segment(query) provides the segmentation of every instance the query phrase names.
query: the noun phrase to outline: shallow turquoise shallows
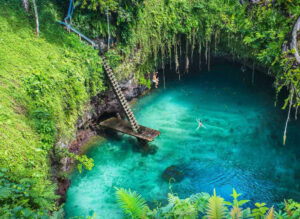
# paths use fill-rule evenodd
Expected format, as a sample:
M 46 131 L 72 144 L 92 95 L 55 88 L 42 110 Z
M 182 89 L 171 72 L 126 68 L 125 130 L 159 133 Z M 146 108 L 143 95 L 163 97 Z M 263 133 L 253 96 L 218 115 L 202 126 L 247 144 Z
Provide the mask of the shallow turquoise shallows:
M 166 89 L 161 88 L 154 90 L 151 94 L 140 99 L 133 107 L 136 117 L 140 124 L 160 130 L 162 134 L 150 145 L 157 148 L 157 153 L 146 155 L 139 150 L 135 139 L 125 135 L 120 135 L 108 139 L 92 149 L 87 154 L 95 160 L 95 166 L 92 171 L 74 172 L 71 177 L 71 186 L 67 194 L 67 201 L 65 207 L 68 218 L 75 216 L 86 216 L 96 214 L 101 218 L 109 219 L 122 218 L 122 213 L 116 202 L 114 187 L 136 190 L 148 201 L 149 206 L 153 206 L 156 201 L 165 204 L 169 190 L 169 183 L 162 178 L 163 170 L 172 165 L 176 165 L 184 175 L 183 181 L 172 183 L 172 191 L 183 198 L 198 192 L 207 192 L 211 194 L 215 187 L 216 193 L 231 201 L 232 188 L 243 194 L 242 198 L 251 200 L 251 205 L 255 202 L 266 202 L 270 207 L 286 198 L 292 198 L 300 202 L 300 128 L 299 121 L 291 120 L 288 129 L 286 146 L 282 146 L 282 136 L 287 112 L 274 107 L 275 93 L 268 79 L 256 73 L 253 86 L 251 82 L 251 73 L 242 71 L 237 67 L 229 65 L 219 65 L 209 72 L 200 72 L 189 75 L 179 82 L 175 80 L 168 83 Z M 197 118 L 201 119 L 206 128 L 197 129 Z

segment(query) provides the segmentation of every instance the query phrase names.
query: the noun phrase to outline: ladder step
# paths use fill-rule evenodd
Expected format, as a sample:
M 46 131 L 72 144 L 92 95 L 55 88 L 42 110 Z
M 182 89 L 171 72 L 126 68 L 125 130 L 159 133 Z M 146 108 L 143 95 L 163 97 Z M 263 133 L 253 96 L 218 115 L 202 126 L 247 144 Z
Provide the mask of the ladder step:
M 126 108 L 126 107 L 125 104 L 126 106 L 126 101 L 122 100 L 119 101 L 123 104 L 124 108 Z
M 105 57 L 103 56 L 101 56 L 106 74 L 111 83 L 114 90 L 127 117 L 134 132 L 139 130 L 139 126 L 132 111 L 129 106 L 126 98 L 123 93 L 113 72 Z
M 126 102 L 121 100 L 121 102 L 124 108 L 127 108 L 127 106 Z

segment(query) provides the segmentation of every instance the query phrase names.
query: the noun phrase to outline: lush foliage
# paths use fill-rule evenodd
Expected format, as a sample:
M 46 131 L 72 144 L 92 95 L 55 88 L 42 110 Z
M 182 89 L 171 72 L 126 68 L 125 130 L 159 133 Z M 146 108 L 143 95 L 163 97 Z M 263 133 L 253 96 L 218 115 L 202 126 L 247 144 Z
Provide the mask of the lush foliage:
M 103 74 L 100 60 L 96 52 L 88 46 L 83 44 L 76 36 L 67 34 L 55 21 L 57 17 L 55 6 L 48 1 L 39 1 L 39 7 L 41 27 L 40 38 L 35 37 L 34 26 L 30 15 L 26 15 L 21 6 L 21 1 L 14 0 L 10 1 L 0 0 L 0 79 L 0 168 L 6 168 L 1 170 L 0 177 L 0 215 L 7 214 L 43 214 L 47 210 L 52 211 L 56 209 L 55 201 L 57 197 L 54 192 L 56 187 L 51 181 L 51 168 L 49 156 L 52 151 L 55 142 L 65 143 L 73 139 L 75 132 L 75 124 L 78 118 L 82 114 L 84 104 L 88 104 L 89 98 L 104 89 L 102 80 Z M 89 158 L 74 156 L 89 168 L 91 167 Z M 13 209 L 11 213 L 8 209 Z
M 143 218 L 148 208 L 146 208 L 146 202 L 140 195 L 135 192 L 131 192 L 131 190 L 128 190 L 128 191 L 122 188 L 121 189 L 117 189 L 117 193 L 116 191 L 118 202 L 125 213 L 126 214 L 131 217 L 134 218 Z
M 32 217 L 44 215 L 47 210 L 56 211 L 54 187 L 51 181 L 51 171 L 49 154 L 55 151 L 72 157 L 80 161 L 79 168 L 83 165 L 88 169 L 92 167 L 91 161 L 86 157 L 80 157 L 61 150 L 53 150 L 53 145 L 69 142 L 74 137 L 76 121 L 82 113 L 90 97 L 104 89 L 101 62 L 96 52 L 79 40 L 77 36 L 67 33 L 54 21 L 63 18 L 63 13 L 59 14 L 56 5 L 64 5 L 59 1 L 40 0 L 38 5 L 41 26 L 39 39 L 34 34 L 34 24 L 32 14 L 28 15 L 22 10 L 20 0 L 0 0 L 0 54 L 5 54 L 0 56 L 0 158 L 0 184 L 0 214 L 4 214 L 8 217 Z M 300 0 L 261 1 L 261 4 L 241 5 L 239 0 L 153 0 L 149 1 L 137 0 L 79 0 L 74 2 L 77 7 L 73 19 L 74 25 L 91 37 L 106 37 L 108 33 L 107 20 L 110 25 L 110 33 L 116 40 L 115 47 L 106 54 L 110 63 L 115 70 L 118 78 L 133 76 L 136 81 L 149 86 L 150 82 L 146 74 L 170 64 L 178 75 L 188 72 L 190 63 L 197 60 L 200 67 L 203 60 L 209 69 L 211 56 L 225 55 L 262 67 L 275 77 L 278 91 L 288 87 L 290 93 L 284 106 L 298 107 L 300 86 L 299 82 L 300 72 L 292 57 L 293 51 L 282 52 L 282 46 L 288 43 L 292 27 L 300 13 Z M 228 204 L 221 198 L 215 195 L 211 197 L 207 194 L 198 194 L 183 201 L 173 194 L 169 194 L 169 205 L 149 211 L 142 198 L 135 193 L 122 190 L 118 191 L 124 195 L 119 201 L 125 201 L 129 195 L 128 203 L 137 198 L 136 206 L 123 206 L 129 215 L 136 217 L 147 212 L 147 217 L 155 217 L 160 214 L 170 218 L 178 217 L 187 218 L 197 217 L 199 212 L 209 218 L 228 216 L 229 213 L 233 218 L 240 218 L 242 211 L 239 207 L 245 203 L 235 200 L 229 209 L 223 207 Z M 299 205 L 291 201 L 287 201 L 281 211 L 276 213 L 284 218 L 288 215 L 297 218 L 299 214 Z M 275 214 L 274 208 L 269 209 L 263 204 L 258 204 L 251 212 L 252 216 L 257 218 Z
M 135 66 L 129 69 L 137 73 L 141 71 L 148 72 L 165 65 L 167 56 L 171 63 L 175 63 L 175 67 L 178 74 L 188 70 L 190 62 L 194 59 L 194 49 L 199 55 L 199 65 L 201 61 L 201 56 L 205 56 L 205 61 L 209 68 L 211 55 L 229 55 L 236 59 L 243 60 L 254 66 L 262 66 L 277 79 L 277 89 L 293 86 L 298 91 L 299 68 L 294 67 L 294 60 L 291 55 L 292 51 L 282 52 L 282 46 L 288 42 L 290 33 L 296 20 L 300 14 L 300 0 L 290 1 L 261 1 L 261 4 L 243 5 L 239 1 L 217 0 L 204 1 L 200 0 L 168 0 L 164 1 L 154 0 L 141 2 L 135 1 L 123 1 L 128 3 L 125 8 L 120 2 L 114 10 L 112 26 L 117 30 L 123 30 L 119 32 L 115 31 L 114 35 L 120 40 L 115 53 L 119 54 L 125 63 L 134 62 Z M 95 4 L 100 5 L 104 0 L 84 1 L 84 3 L 95 9 Z M 97 36 L 104 36 L 101 30 Z M 94 23 L 93 19 L 88 23 Z M 183 63 L 180 70 L 180 63 Z M 89 11 L 89 15 L 94 13 Z
M 124 8 L 120 1 L 114 11 L 111 25 L 114 29 L 113 34 L 118 40 L 115 51 L 110 51 L 121 63 L 115 70 L 120 73 L 121 77 L 125 77 L 134 71 L 136 80 L 146 84 L 143 74 L 152 72 L 159 68 L 165 69 L 165 65 L 169 62 L 170 67 L 174 68 L 180 79 L 181 75 L 188 72 L 190 64 L 197 59 L 199 68 L 204 61 L 209 70 L 212 56 L 225 56 L 237 59 L 252 68 L 259 67 L 275 78 L 275 87 L 279 93 L 283 88 L 288 90 L 289 94 L 283 107 L 284 109 L 288 106 L 298 108 L 299 103 L 300 82 L 299 84 L 300 72 L 299 65 L 295 65 L 295 61 L 292 51 L 282 49 L 290 43 L 290 34 L 297 19 L 300 15 L 300 0 L 288 1 L 284 0 L 272 1 L 260 1 L 256 4 L 248 4 L 252 1 L 243 1 L 247 4 L 242 5 L 239 0 L 211 0 L 207 1 L 199 0 L 156 0 L 139 2 L 131 0 Z M 95 5 L 105 1 L 83 1 L 93 9 Z M 104 32 L 99 31 L 98 36 L 105 36 Z M 102 30 L 105 30 L 105 20 L 103 20 Z M 78 16 L 84 17 L 82 10 Z M 256 79 L 253 73 L 252 82 Z M 88 11 L 89 16 L 94 11 Z M 284 143 L 286 138 L 286 133 L 284 133 Z M 95 22 L 91 19 L 89 23 Z
M 255 207 L 251 210 L 250 207 L 241 208 L 250 200 L 238 200 L 238 197 L 242 194 L 238 194 L 234 189 L 232 194 L 233 200 L 232 202 L 225 201 L 222 197 L 217 196 L 215 189 L 213 195 L 211 196 L 207 193 L 201 193 L 195 194 L 185 199 L 181 199 L 174 194 L 170 193 L 168 195 L 168 203 L 165 207 L 159 205 L 155 208 L 151 210 L 146 204 L 144 199 L 138 194 L 129 190 L 121 189 L 117 189 L 116 193 L 118 202 L 123 210 L 125 216 L 127 215 L 132 218 L 141 219 L 151 218 L 155 219 L 162 218 L 191 219 L 201 218 L 206 219 L 262 219 L 281 219 L 300 218 L 300 204 L 291 200 L 286 201 L 281 204 L 279 211 L 275 211 L 274 207 L 268 208 L 265 203 L 255 203 Z

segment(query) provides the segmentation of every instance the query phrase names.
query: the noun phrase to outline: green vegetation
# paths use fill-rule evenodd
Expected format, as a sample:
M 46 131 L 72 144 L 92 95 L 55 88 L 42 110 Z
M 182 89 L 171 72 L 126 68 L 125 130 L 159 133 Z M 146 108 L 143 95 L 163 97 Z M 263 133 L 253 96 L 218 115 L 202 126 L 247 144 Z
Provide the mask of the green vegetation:
M 243 6 L 238 0 L 231 1 L 225 0 L 212 0 L 208 1 L 198 0 L 174 0 L 130 1 L 96 0 L 90 2 L 84 1 L 84 10 L 75 13 L 76 20 L 79 27 L 104 37 L 108 34 L 104 30 L 106 19 L 96 19 L 92 15 L 101 14 L 102 6 L 114 2 L 114 7 L 109 9 L 114 12 L 111 21 L 112 34 L 118 41 L 115 51 L 109 51 L 118 57 L 119 63 L 125 63 L 118 66 L 117 71 L 124 72 L 123 77 L 134 71 L 136 78 L 143 77 L 143 73 L 149 73 L 158 68 L 164 69 L 167 62 L 171 64 L 175 63 L 175 69 L 178 76 L 188 71 L 190 63 L 195 59 L 195 53 L 198 53 L 199 67 L 204 59 L 206 65 L 210 68 L 211 56 L 228 56 L 254 66 L 259 66 L 276 79 L 275 85 L 278 92 L 285 88 L 289 89 L 290 93 L 283 108 L 287 107 L 289 100 L 296 109 L 300 103 L 298 94 L 300 90 L 299 83 L 300 71 L 290 50 L 283 51 L 284 45 L 289 45 L 293 26 L 300 15 L 300 0 L 290 1 L 283 0 L 273 1 L 261 1 L 257 4 L 247 4 L 247 0 Z M 98 23 L 99 28 L 88 28 L 79 21 L 84 20 L 85 24 Z M 183 60 L 184 66 L 180 66 L 180 60 Z
M 57 186 L 50 181 L 52 177 L 50 159 L 54 144 L 58 142 L 66 143 L 74 138 L 75 130 L 75 123 L 84 110 L 84 104 L 89 104 L 89 98 L 105 88 L 102 81 L 103 73 L 100 59 L 95 51 L 83 43 L 75 36 L 69 34 L 55 22 L 57 18 L 55 5 L 47 1 L 39 1 L 40 18 L 41 26 L 39 39 L 34 33 L 34 23 L 21 7 L 21 2 L 16 0 L 10 1 L 0 0 L 0 76 L 1 80 L 0 93 L 0 166 L 1 170 L 0 175 L 0 215 L 8 217 L 15 215 L 29 215 L 31 211 L 37 211 L 41 214 L 48 210 L 53 211 L 57 209 L 55 201 L 57 197 L 54 192 Z M 90 161 L 83 157 L 81 161 Z
M 62 19 L 63 15 L 59 11 L 62 4 L 57 1 L 39 0 L 38 4 L 40 23 L 40 37 L 36 37 L 34 33 L 35 24 L 32 11 L 28 16 L 21 6 L 21 2 L 16 0 L 0 0 L 0 127 L 0 216 L 9 217 L 40 217 L 57 210 L 55 190 L 57 186 L 50 181 L 53 174 L 51 170 L 50 157 L 70 156 L 80 161 L 88 169 L 92 168 L 91 160 L 84 156 L 80 157 L 54 147 L 70 142 L 74 138 L 76 121 L 83 112 L 91 97 L 104 90 L 102 65 L 96 51 L 78 39 L 77 35 L 69 34 L 54 21 Z M 77 9 L 74 15 L 74 25 L 92 37 L 106 37 L 110 35 L 115 38 L 116 44 L 105 54 L 120 80 L 134 73 L 134 79 L 149 87 L 151 82 L 145 75 L 159 68 L 165 69 L 166 64 L 170 64 L 179 76 L 189 70 L 189 66 L 197 57 L 199 65 L 204 61 L 209 69 L 212 56 L 228 56 L 266 69 L 275 79 L 275 85 L 278 92 L 285 88 L 290 92 L 283 108 L 290 107 L 299 108 L 300 70 L 291 54 L 295 51 L 282 51 L 282 46 L 289 43 L 290 33 L 296 20 L 300 15 L 300 0 L 263 1 L 259 4 L 242 4 L 237 0 L 153 0 L 149 1 L 137 0 L 116 1 L 112 0 L 76 1 Z M 285 208 L 275 214 L 274 208 L 268 209 L 262 204 L 257 204 L 257 209 L 242 211 L 239 207 L 245 203 L 235 200 L 230 209 L 225 207 L 226 203 L 222 198 L 202 193 L 183 200 L 173 194 L 169 194 L 169 205 L 152 210 L 147 207 L 144 200 L 136 193 L 120 189 L 117 194 L 126 214 L 136 218 L 164 216 L 171 218 L 196 218 L 199 212 L 209 218 L 223 218 L 233 214 L 232 218 L 238 218 L 241 213 L 245 212 L 255 218 L 273 218 L 274 213 L 279 219 L 296 214 L 295 218 L 299 217 L 299 204 L 289 201 L 285 203 Z M 110 26 L 110 32 L 107 31 L 107 21 Z
M 234 189 L 231 195 L 233 198 L 233 202 L 226 201 L 221 197 L 217 196 L 215 189 L 213 195 L 211 196 L 207 193 L 201 193 L 195 194 L 185 199 L 181 199 L 173 193 L 168 193 L 168 204 L 164 206 L 159 205 L 151 210 L 147 205 L 145 200 L 138 194 L 129 190 L 121 189 L 117 189 L 116 195 L 118 202 L 124 213 L 124 216 L 128 216 L 128 218 L 142 219 L 161 218 L 193 219 L 199 218 L 208 219 L 274 219 L 285 219 L 300 218 L 300 204 L 290 200 L 286 201 L 280 205 L 279 210 L 275 212 L 274 207 L 268 208 L 265 203 L 255 203 L 255 208 L 251 209 L 249 207 L 241 208 L 250 200 L 238 200 L 238 197 L 242 195 L 237 193 Z

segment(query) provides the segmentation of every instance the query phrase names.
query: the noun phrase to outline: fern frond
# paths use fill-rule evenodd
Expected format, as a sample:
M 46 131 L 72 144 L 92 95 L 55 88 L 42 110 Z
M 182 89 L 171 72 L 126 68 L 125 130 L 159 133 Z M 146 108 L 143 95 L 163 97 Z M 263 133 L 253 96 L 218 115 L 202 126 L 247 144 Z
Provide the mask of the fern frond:
M 207 193 L 197 193 L 197 194 L 190 196 L 189 202 L 193 204 L 198 211 L 204 214 L 207 207 L 208 202 L 210 198 L 210 195 Z
M 216 193 L 214 189 L 214 195 L 211 197 L 210 198 L 207 206 L 207 210 L 206 215 L 207 213 L 207 218 L 212 219 L 220 219 L 225 218 L 226 207 L 225 207 L 224 203 L 224 199 L 220 197 L 216 196 Z
M 232 219 L 241 219 L 242 217 L 242 212 L 241 208 L 240 208 L 236 206 L 234 206 L 230 212 L 230 217 L 231 215 Z
M 174 205 L 180 201 L 179 197 L 176 196 L 171 193 L 169 193 L 168 196 L 168 200 L 169 204 Z
M 269 210 L 269 211 L 266 216 L 265 219 L 275 219 L 275 214 L 273 205 Z
M 125 214 L 133 218 L 137 218 L 139 219 L 144 217 L 146 209 L 147 209 L 146 201 L 142 198 L 140 194 L 138 194 L 135 192 L 131 192 L 130 188 L 129 190 L 127 190 L 122 188 L 120 189 L 116 188 L 117 192 L 116 190 L 117 202 L 119 203 Z

